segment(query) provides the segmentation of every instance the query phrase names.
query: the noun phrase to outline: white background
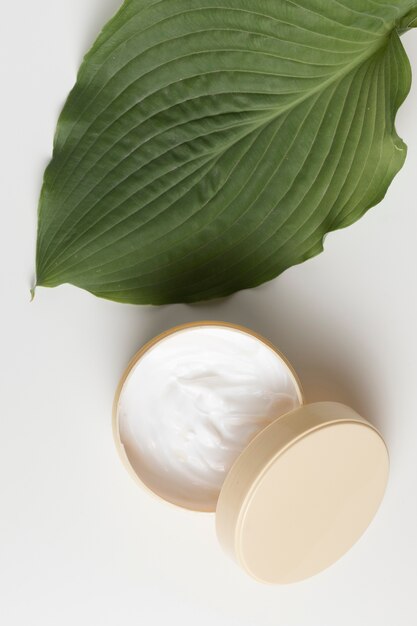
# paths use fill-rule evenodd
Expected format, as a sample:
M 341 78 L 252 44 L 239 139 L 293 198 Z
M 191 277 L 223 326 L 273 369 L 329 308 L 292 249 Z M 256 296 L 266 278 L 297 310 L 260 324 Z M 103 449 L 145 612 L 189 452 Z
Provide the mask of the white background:
M 175 625 L 192 626 L 414 626 L 417 622 L 416 586 L 417 582 L 417 222 L 416 201 L 417 151 L 417 81 L 399 115 L 398 129 L 409 145 L 408 161 L 381 204 L 353 226 L 326 238 L 325 253 L 264 286 L 221 301 L 193 306 L 133 307 L 101 301 L 68 285 L 55 290 L 39 289 L 34 303 L 29 303 L 29 289 L 33 274 L 37 200 L 43 170 L 49 158 L 56 117 L 75 76 L 81 57 L 104 21 L 118 8 L 119 0 L 39 0 L 2 3 L 0 26 L 1 65 L 0 134 L 1 173 L 0 248 L 1 295 L 0 530 L 0 623 L 5 626 Z M 309 400 L 334 399 L 350 404 L 381 428 L 390 448 L 392 468 L 388 493 L 373 525 L 350 553 L 328 571 L 304 583 L 286 587 L 265 587 L 251 580 L 223 555 L 215 538 L 213 516 L 177 510 L 153 499 L 134 484 L 118 459 L 112 441 L 110 412 L 115 385 L 130 357 L 143 342 L 173 324 L 200 319 L 220 319 L 246 325 L 270 338 L 290 359 L 299 373 Z M 417 31 L 403 39 L 417 72 Z

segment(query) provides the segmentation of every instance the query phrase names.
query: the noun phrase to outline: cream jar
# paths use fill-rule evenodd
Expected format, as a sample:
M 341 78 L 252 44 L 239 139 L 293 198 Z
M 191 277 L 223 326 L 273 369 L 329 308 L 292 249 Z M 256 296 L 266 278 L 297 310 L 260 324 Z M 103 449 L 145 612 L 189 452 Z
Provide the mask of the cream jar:
M 296 373 L 283 355 L 264 338 L 240 326 L 219 322 L 204 321 L 173 328 L 147 343 L 130 362 L 116 393 L 113 415 L 114 436 L 120 456 L 134 478 L 156 495 L 173 504 L 195 511 L 215 512 L 217 533 L 222 547 L 251 575 L 264 583 L 289 583 L 304 579 L 326 568 L 344 554 L 365 531 L 381 502 L 388 477 L 388 453 L 382 438 L 375 428 L 348 406 L 332 402 L 306 404 Z

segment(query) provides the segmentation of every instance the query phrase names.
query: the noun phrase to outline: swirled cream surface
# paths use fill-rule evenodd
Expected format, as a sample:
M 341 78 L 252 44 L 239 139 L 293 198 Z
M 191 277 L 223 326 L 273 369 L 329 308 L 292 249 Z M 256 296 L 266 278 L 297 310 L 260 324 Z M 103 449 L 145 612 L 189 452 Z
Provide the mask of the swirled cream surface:
M 145 484 L 163 498 L 192 509 L 214 510 L 223 482 L 235 459 L 257 433 L 279 416 L 300 405 L 300 390 L 289 368 L 274 350 L 249 333 L 230 327 L 203 325 L 179 330 L 165 337 L 148 349 L 132 369 L 122 389 L 118 404 L 118 417 L 120 438 L 132 468 Z

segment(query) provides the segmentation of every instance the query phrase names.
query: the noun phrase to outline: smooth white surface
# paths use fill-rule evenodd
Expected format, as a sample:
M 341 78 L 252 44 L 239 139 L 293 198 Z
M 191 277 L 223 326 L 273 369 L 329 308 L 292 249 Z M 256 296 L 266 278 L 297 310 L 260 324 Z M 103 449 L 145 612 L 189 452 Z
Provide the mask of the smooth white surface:
M 205 305 L 138 308 L 103 302 L 72 287 L 38 291 L 35 302 L 29 304 L 29 286 L 32 279 L 37 198 L 43 169 L 49 157 L 57 113 L 74 81 L 79 60 L 99 27 L 119 3 L 115 0 L 42 0 L 4 3 L 0 25 L 2 93 L 0 102 L 2 195 L 0 218 L 1 325 L 0 540 L 0 624 L 7 626 L 135 626 L 139 624 L 193 626 L 414 626 L 417 622 L 416 588 L 417 574 L 417 222 L 416 197 L 417 147 L 417 80 L 399 116 L 398 129 L 409 145 L 408 160 L 381 204 L 354 226 L 326 238 L 325 253 L 261 288 Z M 213 516 L 168 507 L 137 488 L 118 459 L 111 434 L 111 406 L 115 387 L 128 360 L 142 343 L 171 325 L 204 318 L 225 320 L 249 326 L 272 340 L 289 358 L 299 374 L 308 400 L 338 400 L 351 405 L 382 430 L 391 453 L 391 475 L 388 491 L 378 515 L 360 542 L 333 568 L 302 584 L 280 588 L 257 585 L 225 557 L 216 541 Z M 417 75 L 417 34 L 416 30 L 403 39 Z
M 120 437 L 132 466 L 148 487 L 163 497 L 192 509 L 214 511 L 222 485 L 233 463 L 254 436 L 278 417 L 300 405 L 300 393 L 290 370 L 278 354 L 256 337 L 236 329 L 217 326 L 202 326 L 180 330 L 159 341 L 142 356 L 130 373 L 121 391 L 118 406 L 118 418 Z

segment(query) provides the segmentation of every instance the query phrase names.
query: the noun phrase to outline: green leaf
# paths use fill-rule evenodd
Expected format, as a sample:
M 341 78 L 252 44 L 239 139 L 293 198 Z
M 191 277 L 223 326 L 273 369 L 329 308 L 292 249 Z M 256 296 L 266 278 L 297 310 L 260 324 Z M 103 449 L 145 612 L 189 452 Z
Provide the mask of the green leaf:
M 353 223 L 381 199 L 406 158 L 406 147 L 395 131 L 394 118 L 411 85 L 410 65 L 397 33 L 415 24 L 417 0 L 329 0 L 128 0 L 103 30 L 84 61 L 59 120 L 52 159 L 46 171 L 40 200 L 37 254 L 37 284 L 51 287 L 68 282 L 107 299 L 133 303 L 187 302 L 223 296 L 270 280 L 291 266 L 321 252 L 324 234 Z

